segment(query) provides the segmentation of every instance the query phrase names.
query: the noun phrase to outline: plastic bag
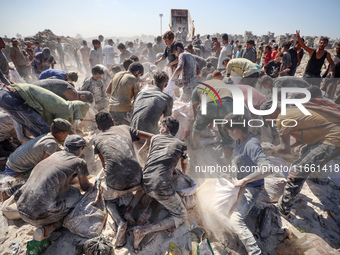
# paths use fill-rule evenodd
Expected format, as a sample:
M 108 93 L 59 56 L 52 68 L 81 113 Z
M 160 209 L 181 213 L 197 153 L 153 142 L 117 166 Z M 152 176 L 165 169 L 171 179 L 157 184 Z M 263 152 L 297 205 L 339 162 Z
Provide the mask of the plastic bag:
M 175 171 L 174 175 L 177 175 L 177 184 L 176 191 L 180 196 L 182 199 L 182 201 L 187 209 L 191 209 L 195 206 L 197 202 L 196 193 L 197 186 L 196 182 L 187 175 L 183 174 L 180 170 L 176 169 L 173 171 Z
M 93 238 L 99 236 L 103 228 L 107 218 L 107 212 L 105 204 L 102 193 L 100 189 L 100 181 L 97 181 L 95 186 L 88 190 L 84 196 L 71 213 L 66 216 L 63 223 L 63 226 L 69 229 L 73 233 L 81 236 L 87 238 Z
M 172 116 L 178 119 L 178 120 L 181 124 L 177 133 L 176 136 L 178 139 L 183 140 L 190 135 L 191 123 L 192 119 L 191 118 L 193 115 L 190 103 L 187 103 L 176 101 L 174 103 Z
M 175 85 L 175 81 L 169 81 L 167 86 L 164 88 L 163 92 L 169 95 L 173 98 L 175 98 L 174 87 Z
M 182 254 L 181 249 L 174 244 L 175 243 L 170 242 L 168 255 L 180 255 Z
M 228 215 L 235 204 L 237 200 L 238 197 L 239 187 L 234 187 L 234 186 L 231 182 L 224 178 L 219 177 L 217 183 L 215 193 L 216 191 L 215 200 L 215 205 L 217 208 L 217 212 L 223 212 L 224 215 Z
M 9 62 L 9 67 L 10 67 L 14 70 L 10 70 L 9 72 L 10 80 L 14 83 L 26 83 L 26 82 L 20 75 L 15 67 L 16 66 L 12 63 L 14 62 Z
M 41 242 L 33 240 L 27 242 L 27 254 L 30 255 L 39 255 L 43 254 L 50 245 L 51 244 L 49 240 L 48 242 L 48 239 L 46 239 L 42 241 Z
M 210 244 L 210 242 L 208 238 L 207 238 L 201 242 L 197 245 L 197 255 L 214 255 L 214 253 Z

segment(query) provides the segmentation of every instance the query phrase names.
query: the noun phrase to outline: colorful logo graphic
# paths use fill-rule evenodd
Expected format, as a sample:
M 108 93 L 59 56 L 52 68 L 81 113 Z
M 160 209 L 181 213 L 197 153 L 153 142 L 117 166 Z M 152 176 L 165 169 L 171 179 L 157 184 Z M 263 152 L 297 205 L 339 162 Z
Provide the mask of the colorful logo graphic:
M 214 93 L 217 97 L 221 105 L 222 105 L 222 102 L 220 97 L 216 90 L 211 86 L 205 83 L 199 82 L 198 83 L 203 85 L 210 89 L 210 90 L 214 92 Z M 217 103 L 212 93 L 207 90 L 203 88 L 197 87 L 197 88 L 202 90 L 208 94 L 213 100 L 215 104 L 216 106 L 217 104 Z
M 281 115 L 286 115 L 287 105 L 294 105 L 298 108 L 306 115 L 311 115 L 311 113 L 302 105 L 311 99 L 311 95 L 307 88 L 300 88 L 282 87 L 281 90 Z M 223 83 L 215 85 L 213 87 L 205 83 L 198 82 L 213 91 L 219 100 L 219 101 L 222 106 L 222 101 L 219 95 L 215 89 L 228 89 L 232 95 L 233 114 L 238 115 L 244 115 L 245 107 L 245 96 L 240 88 L 234 85 L 228 85 Z M 247 107 L 250 112 L 256 115 L 263 116 L 269 115 L 275 111 L 277 107 L 278 103 L 278 88 L 273 87 L 272 92 L 272 107 L 267 110 L 259 110 L 254 108 L 253 103 L 253 88 L 249 86 L 247 90 Z M 201 95 L 201 114 L 206 116 L 207 112 L 207 94 L 213 99 L 216 107 L 217 103 L 213 94 L 205 88 L 196 87 L 206 92 Z M 307 96 L 304 98 L 289 98 L 288 93 L 302 93 Z

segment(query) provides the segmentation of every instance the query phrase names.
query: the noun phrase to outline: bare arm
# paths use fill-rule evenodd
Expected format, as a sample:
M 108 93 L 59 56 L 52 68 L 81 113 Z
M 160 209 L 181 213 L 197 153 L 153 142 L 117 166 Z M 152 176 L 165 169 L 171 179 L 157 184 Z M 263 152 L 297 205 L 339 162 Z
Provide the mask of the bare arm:
M 174 79 L 178 77 L 181 72 L 183 68 L 182 66 L 177 66 L 177 67 L 172 76 L 170 79 L 170 81 L 174 81 Z
M 141 139 L 145 139 L 150 140 L 154 135 L 154 134 L 143 131 L 138 130 L 138 132 L 137 137 Z
M 197 110 L 199 103 L 198 101 L 196 104 L 195 102 L 192 106 L 194 114 L 194 118 L 196 118 L 197 114 Z
M 270 175 L 273 171 L 273 167 L 270 163 L 266 163 L 262 164 L 258 162 L 258 170 L 255 171 L 244 178 L 240 180 L 235 180 L 234 183 L 234 187 L 242 187 L 251 182 L 262 179 Z M 263 168 L 263 166 L 266 166 L 266 168 Z
M 102 166 L 105 170 L 105 161 L 103 156 L 100 152 L 98 155 L 101 161 L 102 165 Z
M 280 135 L 280 145 L 274 147 L 274 149 L 276 152 L 283 153 L 290 153 L 290 135 L 288 134 L 284 135 Z
M 166 60 L 165 59 L 164 57 L 160 58 L 159 60 L 155 61 L 155 63 L 153 64 L 157 65 L 162 61 Z
M 181 168 L 183 173 L 186 174 L 187 168 L 187 159 L 181 158 Z
M 297 66 L 299 66 L 301 61 L 300 57 L 300 53 L 301 49 L 298 53 L 297 51 Z
M 334 63 L 329 52 L 327 54 L 327 61 L 328 61 L 330 66 L 329 69 L 330 70 L 328 75 L 331 77 L 333 77 L 333 73 L 335 65 L 334 67 Z
M 43 159 L 45 159 L 49 157 L 50 155 L 51 154 L 45 153 Z
M 106 94 L 107 94 L 111 95 L 112 89 L 112 81 L 111 81 L 106 90 Z
M 177 64 L 178 63 L 178 59 L 175 60 L 167 65 L 169 67 L 170 67 Z
M 78 176 L 79 180 L 80 186 L 83 191 L 87 191 L 88 189 L 92 187 L 92 185 L 88 180 L 87 176 L 85 177 L 79 178 Z
M 300 30 L 296 30 L 296 34 L 293 35 L 297 38 L 297 39 L 302 48 L 308 52 L 311 57 L 312 53 L 313 55 L 314 49 L 307 47 L 304 42 L 300 36 Z
M 137 96 L 139 92 L 140 91 L 134 93 L 134 100 L 136 100 Z
M 287 68 L 277 73 L 279 74 L 279 75 L 283 73 L 289 72 L 290 70 L 291 69 Z

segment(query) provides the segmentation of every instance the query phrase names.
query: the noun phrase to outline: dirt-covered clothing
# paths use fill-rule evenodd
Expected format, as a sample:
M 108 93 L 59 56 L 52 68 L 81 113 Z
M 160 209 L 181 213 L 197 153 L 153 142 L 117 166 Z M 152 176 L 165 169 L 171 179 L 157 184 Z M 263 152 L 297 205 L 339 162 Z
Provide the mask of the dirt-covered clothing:
M 193 55 L 186 51 L 185 51 L 179 55 L 178 60 L 178 67 L 182 67 L 182 80 L 183 84 L 186 84 L 191 82 L 193 78 L 195 78 L 197 75 L 197 65 L 195 57 Z
M 173 188 L 174 170 L 177 164 L 181 157 L 187 157 L 186 153 L 187 147 L 183 142 L 171 135 L 158 134 L 152 137 L 151 141 L 149 154 L 147 160 L 145 167 L 143 171 L 143 189 L 148 193 L 154 191 L 157 195 L 166 197 L 175 195 L 175 189 Z
M 174 183 L 176 179 L 174 175 L 174 171 L 179 160 L 187 157 L 186 151 L 187 147 L 183 142 L 171 135 L 160 134 L 152 137 L 148 158 L 143 173 L 143 179 L 142 186 L 149 196 L 153 197 L 155 199 L 167 209 L 174 220 L 176 228 L 183 223 L 186 215 L 186 209 L 181 198 L 178 194 L 175 189 L 176 184 Z
M 277 124 L 278 130 L 280 135 L 284 135 L 289 134 L 298 140 L 304 143 L 311 145 L 318 143 L 318 142 L 337 147 L 340 147 L 340 118 L 335 116 L 331 114 L 320 110 L 308 109 L 311 115 L 305 115 L 296 107 L 292 107 L 287 109 L 287 115 L 280 115 L 276 118 L 278 119 Z M 284 125 L 281 124 L 284 119 Z M 291 127 L 295 125 L 295 127 Z
M 71 89 L 72 91 L 76 92 L 75 88 L 69 83 L 63 80 L 57 79 L 45 79 L 43 80 L 36 81 L 32 84 L 39 86 L 52 92 L 59 96 L 65 100 L 67 100 L 66 96 L 65 98 L 65 93 L 67 89 Z
M 106 87 L 102 79 L 96 80 L 95 80 L 91 77 L 87 77 L 84 81 L 83 85 L 81 86 L 80 91 L 88 91 L 92 93 L 94 97 L 95 101 L 95 108 L 99 111 L 103 110 L 103 109 L 107 108 L 109 99 L 106 93 Z
M 134 103 L 132 117 L 130 126 L 138 130 L 144 131 L 155 134 L 159 133 L 158 123 L 161 116 L 163 115 L 164 117 L 169 116 L 172 114 L 173 101 L 172 97 L 168 95 L 161 91 L 158 87 L 154 87 L 146 90 L 141 91 L 138 95 Z
M 27 172 L 33 169 L 37 164 L 43 160 L 45 153 L 50 155 L 57 151 L 58 147 L 58 143 L 51 133 L 49 133 L 35 138 L 30 140 L 19 147 L 11 154 L 8 160 L 6 165 L 12 170 L 16 172 L 22 173 L 23 172 Z
M 27 63 L 26 59 L 24 55 L 20 49 L 16 46 L 14 46 L 10 48 L 10 56 L 15 59 L 14 60 L 18 66 L 25 66 Z
M 78 201 L 80 198 L 80 191 L 70 186 L 71 181 L 77 176 L 81 178 L 88 176 L 89 174 L 87 167 L 86 161 L 67 151 L 61 151 L 55 153 L 48 158 L 42 161 L 33 169 L 31 174 L 27 181 L 15 195 L 15 198 L 20 215 L 31 224 L 38 226 L 50 224 L 59 220 L 66 216 Z
M 106 185 L 115 190 L 121 191 L 130 189 L 140 185 L 142 178 L 142 169 L 136 157 L 135 151 L 132 143 L 139 140 L 137 130 L 133 129 L 126 125 L 120 125 L 118 126 L 113 126 L 109 129 L 96 135 L 93 140 L 94 148 L 94 153 L 97 154 L 101 153 L 103 155 L 105 163 L 105 171 L 104 169 Z
M 112 90 L 111 95 L 109 101 L 109 106 L 110 112 L 127 112 L 132 110 L 132 99 L 136 93 L 138 93 L 140 90 L 137 78 L 130 72 L 126 71 L 117 72 L 113 77 L 111 81 L 112 85 Z
M 25 104 L 32 108 L 40 114 L 44 119 L 47 123 L 51 124 L 55 118 L 61 118 L 67 120 L 71 123 L 75 120 L 82 120 L 86 114 L 89 108 L 89 104 L 79 101 L 66 101 L 62 98 L 50 91 L 35 85 L 25 84 L 11 84 L 16 89 L 18 93 L 24 101 Z
M 266 166 L 271 165 L 271 163 L 263 151 L 259 140 L 255 138 L 251 133 L 248 138 L 241 144 L 239 140 L 235 142 L 235 145 L 232 156 L 232 163 L 236 166 L 239 171 L 237 174 L 237 179 L 242 179 L 246 177 L 256 171 L 260 172 L 260 166 Z M 253 186 L 259 186 L 264 184 L 264 179 L 259 179 L 246 184 L 246 187 Z

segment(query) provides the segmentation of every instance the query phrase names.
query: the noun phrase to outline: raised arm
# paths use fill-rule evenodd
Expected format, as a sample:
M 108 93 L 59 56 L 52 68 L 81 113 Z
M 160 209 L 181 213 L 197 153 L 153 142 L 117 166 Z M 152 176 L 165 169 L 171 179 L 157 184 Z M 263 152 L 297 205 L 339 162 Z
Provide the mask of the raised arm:
M 307 51 L 310 55 L 312 55 L 314 51 L 314 49 L 307 47 L 304 42 L 300 36 L 300 30 L 296 30 L 296 34 L 293 35 L 297 38 L 297 39 L 302 48 Z
M 333 73 L 334 69 L 335 66 L 333 61 L 329 52 L 327 54 L 327 60 L 329 63 L 329 71 L 328 75 L 329 77 L 333 77 Z

